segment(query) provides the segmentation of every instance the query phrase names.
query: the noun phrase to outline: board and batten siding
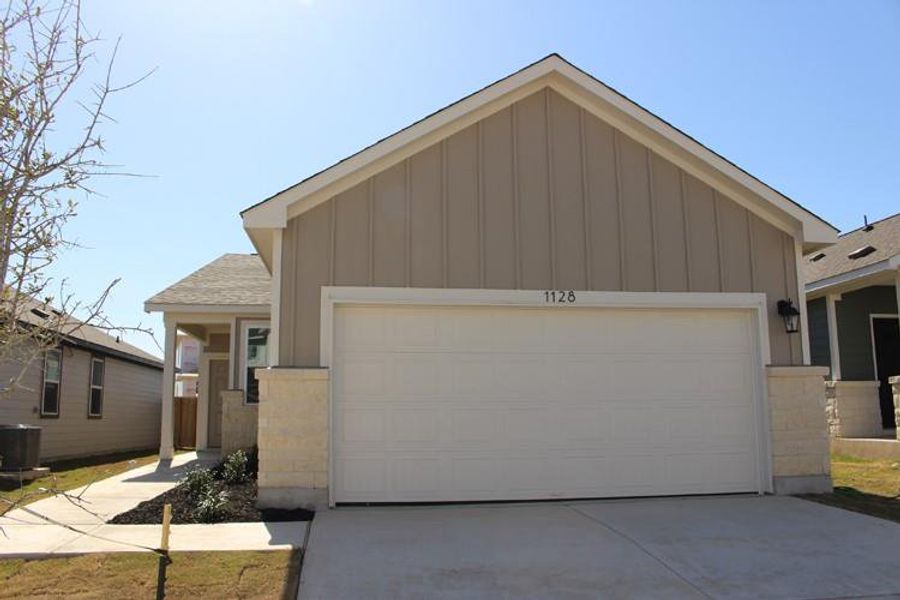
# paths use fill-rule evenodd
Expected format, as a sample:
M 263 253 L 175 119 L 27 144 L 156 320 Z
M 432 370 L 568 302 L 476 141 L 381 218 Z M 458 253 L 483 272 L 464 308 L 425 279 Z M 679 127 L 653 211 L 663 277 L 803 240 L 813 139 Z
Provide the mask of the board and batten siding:
M 40 405 L 42 382 L 42 358 L 35 359 L 26 371 L 19 387 L 0 396 L 0 423 L 23 423 L 42 427 L 41 459 L 45 460 L 102 454 L 129 450 L 157 448 L 159 444 L 162 376 L 161 370 L 105 356 L 104 394 L 102 418 L 88 418 L 89 381 L 91 352 L 64 345 L 63 350 L 59 417 L 40 418 Z M 0 378 L 5 382 L 19 373 L 20 366 L 10 363 L 0 364 Z
M 507 289 L 559 289 L 615 291 L 766 292 L 769 302 L 772 357 L 774 364 L 802 364 L 800 337 L 787 335 L 774 307 L 780 298 L 798 299 L 793 238 L 547 87 L 395 165 L 289 221 L 283 235 L 280 363 L 292 366 L 319 366 L 320 289 L 323 285 Z

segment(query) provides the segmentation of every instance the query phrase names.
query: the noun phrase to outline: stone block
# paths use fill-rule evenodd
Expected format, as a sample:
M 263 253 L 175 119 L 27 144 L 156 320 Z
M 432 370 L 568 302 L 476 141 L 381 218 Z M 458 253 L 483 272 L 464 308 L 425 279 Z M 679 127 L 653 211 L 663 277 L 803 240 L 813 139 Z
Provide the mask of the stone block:
M 260 451 L 259 506 L 277 508 L 291 508 L 299 506 L 321 506 L 327 503 L 329 374 L 327 369 L 274 368 L 257 370 L 256 375 L 260 383 L 260 422 L 258 443 Z

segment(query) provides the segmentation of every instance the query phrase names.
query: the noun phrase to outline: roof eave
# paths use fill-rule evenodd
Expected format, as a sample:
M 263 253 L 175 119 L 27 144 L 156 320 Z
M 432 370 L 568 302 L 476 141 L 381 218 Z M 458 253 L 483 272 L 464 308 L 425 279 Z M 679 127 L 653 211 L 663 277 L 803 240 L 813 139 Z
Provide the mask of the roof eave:
M 693 174 L 702 176 L 697 169 L 705 169 L 707 182 L 717 180 L 720 187 L 725 180 L 734 195 L 742 197 L 759 214 L 781 229 L 800 239 L 806 253 L 837 242 L 838 230 L 824 220 L 608 86 L 556 55 L 551 55 L 435 113 L 242 212 L 243 226 L 270 270 L 272 241 L 266 239 L 263 231 L 286 227 L 288 219 L 304 212 L 384 168 L 467 126 L 541 88 L 549 86 L 592 111 L 601 118 L 670 159 L 673 152 L 682 153 L 687 157 L 675 162 Z
M 882 278 L 886 274 L 897 272 L 900 267 L 900 253 L 877 262 L 849 271 L 807 283 L 805 288 L 808 299 L 812 299 L 833 293 L 842 293 L 870 285 L 878 285 L 878 278 Z
M 158 312 L 161 313 L 195 313 L 212 314 L 260 314 L 270 312 L 270 304 L 202 304 L 180 303 L 159 303 L 145 302 L 144 307 L 144 311 L 148 313 Z

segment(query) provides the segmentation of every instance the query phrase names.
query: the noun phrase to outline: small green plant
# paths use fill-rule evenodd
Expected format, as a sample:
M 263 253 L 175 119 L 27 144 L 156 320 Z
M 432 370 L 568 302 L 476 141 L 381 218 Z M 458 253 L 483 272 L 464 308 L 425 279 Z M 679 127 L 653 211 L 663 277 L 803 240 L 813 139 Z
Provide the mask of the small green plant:
M 221 521 L 225 515 L 228 502 L 228 492 L 212 487 L 201 497 L 197 498 L 197 503 L 194 509 L 193 514 L 195 520 L 201 523 L 213 523 Z
M 223 481 L 228 485 L 232 485 L 245 483 L 249 479 L 248 466 L 248 456 L 245 451 L 239 449 L 225 457 L 221 465 L 220 474 Z
M 205 468 L 196 468 L 187 472 L 182 484 L 186 487 L 190 497 L 195 500 L 201 499 L 207 496 L 214 488 L 215 479 L 212 470 Z

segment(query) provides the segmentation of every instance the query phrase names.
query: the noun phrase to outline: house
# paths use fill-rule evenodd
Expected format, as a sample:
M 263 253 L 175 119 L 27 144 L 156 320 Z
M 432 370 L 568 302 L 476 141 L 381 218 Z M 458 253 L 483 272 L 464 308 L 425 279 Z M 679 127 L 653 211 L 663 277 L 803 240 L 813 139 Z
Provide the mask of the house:
M 896 427 L 894 405 L 889 378 L 900 374 L 900 328 L 897 323 L 900 310 L 900 213 L 841 235 L 835 246 L 806 254 L 803 265 L 810 329 L 812 364 L 828 366 L 830 371 L 828 415 L 830 429 L 833 436 L 857 438 L 878 437 Z
M 185 331 L 203 341 L 198 439 L 225 448 L 259 444 L 259 504 L 278 507 L 367 502 L 463 501 L 831 490 L 823 379 L 827 369 L 810 365 L 801 263 L 803 255 L 834 244 L 838 232 L 826 222 L 565 60 L 552 54 L 243 211 L 243 225 L 259 255 L 224 255 L 145 302 L 145 310 L 163 312 L 167 332 L 161 453 L 170 453 L 175 331 Z
M 41 427 L 41 460 L 46 461 L 145 449 L 155 449 L 159 443 L 161 403 L 162 363 L 158 358 L 97 328 L 68 317 L 58 346 L 42 353 L 25 366 L 15 360 L 0 364 L 0 379 L 6 388 L 0 396 L 0 423 L 27 424 Z M 61 314 L 49 307 L 35 303 L 22 319 L 38 327 L 45 321 L 54 322 Z M 9 384 L 21 375 L 17 385 Z

